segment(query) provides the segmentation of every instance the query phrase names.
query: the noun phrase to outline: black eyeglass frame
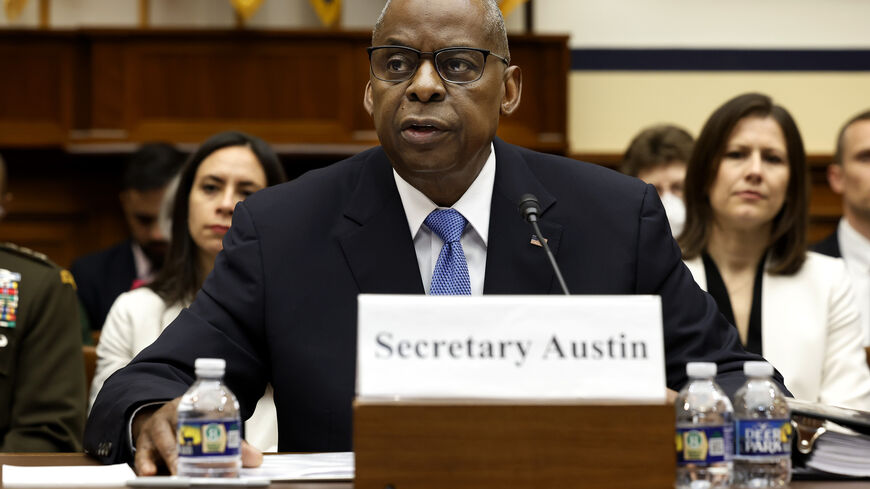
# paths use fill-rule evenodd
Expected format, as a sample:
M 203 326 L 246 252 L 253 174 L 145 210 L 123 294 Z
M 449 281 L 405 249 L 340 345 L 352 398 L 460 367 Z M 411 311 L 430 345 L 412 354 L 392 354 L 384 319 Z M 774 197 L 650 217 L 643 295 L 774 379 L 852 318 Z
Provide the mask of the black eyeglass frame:
M 366 48 L 370 62 L 370 71 L 375 78 L 382 81 L 390 83 L 399 83 L 412 79 L 420 65 L 420 61 L 424 55 L 431 55 L 435 69 L 441 79 L 447 83 L 458 84 L 464 84 L 473 83 L 480 80 L 483 76 L 487 62 L 488 57 L 492 56 L 503 62 L 507 66 L 511 65 L 509 59 L 496 54 L 489 50 L 480 48 L 457 46 L 444 48 L 429 52 L 424 52 L 407 46 L 397 45 L 380 45 Z M 458 50 L 479 52 L 484 55 L 483 66 L 479 76 L 476 80 L 462 81 L 455 81 L 449 80 L 442 74 L 440 69 L 435 61 L 438 54 L 451 51 L 458 51 Z M 409 73 L 408 77 L 400 80 L 389 80 L 378 77 L 371 64 L 372 60 L 372 53 L 375 51 L 388 48 L 397 49 L 402 49 L 416 53 L 418 57 L 418 63 L 414 70 Z

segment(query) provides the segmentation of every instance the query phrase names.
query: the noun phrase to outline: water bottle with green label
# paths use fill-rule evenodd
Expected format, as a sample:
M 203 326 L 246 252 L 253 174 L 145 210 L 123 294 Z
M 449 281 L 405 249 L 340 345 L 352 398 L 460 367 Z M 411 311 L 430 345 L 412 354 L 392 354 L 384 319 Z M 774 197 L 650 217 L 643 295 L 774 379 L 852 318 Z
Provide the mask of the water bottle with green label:
M 226 364 L 224 359 L 200 358 L 195 361 L 197 380 L 183 396 L 178 408 L 177 436 L 178 440 L 178 459 L 177 472 L 179 476 L 190 477 L 238 477 L 241 465 L 241 424 L 238 400 L 222 381 Z
M 733 433 L 732 415 L 733 411 L 731 403 L 727 396 L 714 381 L 717 370 L 716 364 L 707 362 L 691 362 L 686 365 L 689 382 L 680 392 L 675 403 L 676 417 L 676 434 L 675 438 L 677 459 L 676 482 L 676 489 L 713 489 L 730 487 L 732 475 Z

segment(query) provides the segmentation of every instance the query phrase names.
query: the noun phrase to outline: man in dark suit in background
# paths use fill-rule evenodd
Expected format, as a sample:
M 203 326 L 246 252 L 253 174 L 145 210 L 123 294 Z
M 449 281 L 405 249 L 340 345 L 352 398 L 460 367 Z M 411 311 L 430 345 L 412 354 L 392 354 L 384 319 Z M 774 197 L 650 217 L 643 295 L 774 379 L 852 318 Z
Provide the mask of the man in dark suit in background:
M 158 224 L 158 218 L 166 187 L 184 162 L 183 154 L 170 145 L 162 143 L 143 144 L 126 162 L 122 180 L 122 188 L 119 199 L 132 238 L 109 248 L 81 257 L 74 262 L 70 269 L 78 285 L 78 294 L 86 313 L 91 330 L 100 330 L 111 306 L 120 294 L 150 281 L 162 265 L 169 240 Z
M 812 247 L 814 251 L 831 256 L 844 258 L 853 282 L 853 288 L 862 319 L 865 346 L 870 346 L 870 111 L 865 111 L 849 120 L 841 129 L 838 135 L 834 161 L 828 168 L 828 181 L 833 191 L 842 196 L 843 214 L 836 231 Z
M 534 193 L 542 203 L 541 226 L 574 294 L 661 294 L 663 307 L 667 386 L 676 390 L 686 382 L 685 361 L 705 359 L 719 363 L 720 381 L 732 393 L 742 381 L 742 361 L 759 358 L 742 351 L 736 330 L 723 319 L 712 299 L 700 290 L 683 264 L 654 187 L 601 167 L 519 148 L 494 138 L 500 115 L 512 115 L 521 100 L 521 68 L 511 65 L 503 21 L 495 0 L 395 0 L 387 4 L 373 31 L 370 80 L 365 88 L 364 105 L 372 117 L 382 145 L 283 185 L 261 191 L 237 206 L 215 268 L 194 301 L 154 343 L 106 383 L 93 408 L 86 433 L 86 448 L 106 463 L 133 458 L 127 426 L 136 445 L 135 464 L 139 473 L 152 474 L 162 462 L 174 470 L 176 457 L 174 428 L 179 397 L 193 381 L 193 361 L 198 357 L 221 357 L 227 360 L 226 382 L 241 400 L 243 418 L 249 415 L 268 381 L 275 387 L 280 451 L 337 451 L 350 449 L 356 354 L 356 302 L 358 293 L 420 293 L 441 291 L 438 252 L 460 245 L 467 269 L 460 283 L 465 294 L 552 294 L 560 291 L 544 253 L 516 208 L 522 194 Z M 462 238 L 440 238 L 436 217 L 446 211 L 453 220 L 458 214 Z M 243 464 L 258 464 L 259 455 L 243 444 Z

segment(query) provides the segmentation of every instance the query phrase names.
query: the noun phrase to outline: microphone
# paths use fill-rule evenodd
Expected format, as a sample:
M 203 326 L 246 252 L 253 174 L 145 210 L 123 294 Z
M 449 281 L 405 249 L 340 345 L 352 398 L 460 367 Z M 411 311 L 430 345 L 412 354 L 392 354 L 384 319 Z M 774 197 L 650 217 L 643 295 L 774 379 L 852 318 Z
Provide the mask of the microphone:
M 542 234 L 537 222 L 540 211 L 540 205 L 536 197 L 532 194 L 523 194 L 519 200 L 518 207 L 521 217 L 531 225 L 533 230 L 543 247 L 562 290 L 565 295 L 570 295 L 558 265 L 551 251 L 545 238 Z

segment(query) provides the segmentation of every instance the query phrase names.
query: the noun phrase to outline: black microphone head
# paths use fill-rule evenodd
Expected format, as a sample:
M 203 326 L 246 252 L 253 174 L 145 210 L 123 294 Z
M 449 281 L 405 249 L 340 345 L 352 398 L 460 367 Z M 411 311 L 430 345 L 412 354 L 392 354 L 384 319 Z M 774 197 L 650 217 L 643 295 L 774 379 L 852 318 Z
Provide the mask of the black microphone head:
M 537 217 L 540 212 L 540 205 L 535 195 L 527 193 L 521 196 L 518 203 L 518 208 L 523 219 L 528 221 Z

